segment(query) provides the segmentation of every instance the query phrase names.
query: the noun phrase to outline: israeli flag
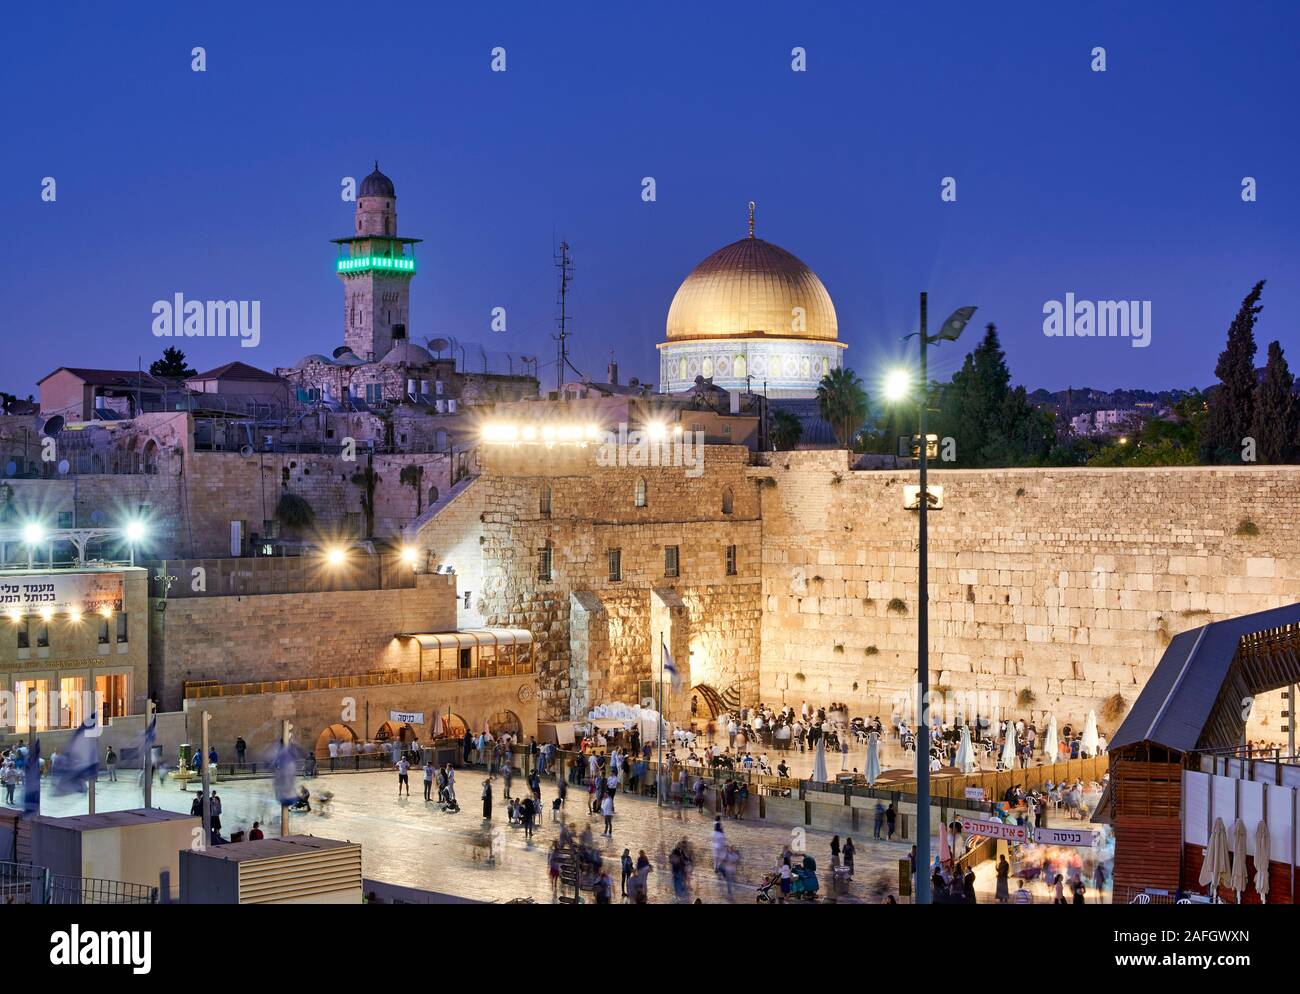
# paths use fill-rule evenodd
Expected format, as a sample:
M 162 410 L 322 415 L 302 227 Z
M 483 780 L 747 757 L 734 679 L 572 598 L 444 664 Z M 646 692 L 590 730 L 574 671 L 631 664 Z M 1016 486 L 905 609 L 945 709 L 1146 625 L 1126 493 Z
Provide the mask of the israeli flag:
M 41 764 L 40 753 L 40 742 L 37 738 L 32 743 L 25 760 L 24 774 L 23 811 L 25 816 L 40 814 L 41 785 L 40 768 Z
M 661 643 L 663 669 L 670 675 L 671 683 L 675 692 L 681 689 L 681 676 L 669 651 L 665 643 Z
M 85 792 L 88 783 L 97 779 L 99 766 L 99 754 L 96 739 L 99 732 L 96 712 L 91 712 L 70 739 L 53 772 L 56 792 L 60 794 Z

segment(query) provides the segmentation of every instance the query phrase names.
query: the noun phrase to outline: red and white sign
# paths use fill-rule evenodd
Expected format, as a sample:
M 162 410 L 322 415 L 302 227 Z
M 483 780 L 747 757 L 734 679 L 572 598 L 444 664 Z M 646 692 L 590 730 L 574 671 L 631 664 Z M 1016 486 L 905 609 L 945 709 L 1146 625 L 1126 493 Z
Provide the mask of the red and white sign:
M 1023 843 L 1027 841 L 1027 827 L 1014 824 L 1007 824 L 994 820 L 975 819 L 962 817 L 960 821 L 963 833 L 967 834 L 1007 840 L 1012 842 Z

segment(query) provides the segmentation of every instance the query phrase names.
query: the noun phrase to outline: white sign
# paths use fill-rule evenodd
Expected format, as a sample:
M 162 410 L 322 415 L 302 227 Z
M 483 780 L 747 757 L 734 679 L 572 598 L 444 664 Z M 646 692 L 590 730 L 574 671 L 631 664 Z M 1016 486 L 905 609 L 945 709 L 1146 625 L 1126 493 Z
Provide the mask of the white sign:
M 389 720 L 394 723 L 401 724 L 408 724 L 416 726 L 425 724 L 425 716 L 423 712 L 412 712 L 390 711 Z
M 1014 842 L 1023 843 L 1027 841 L 1027 831 L 1026 827 L 1014 824 L 1005 824 L 999 821 L 967 818 L 961 816 L 960 821 L 962 830 L 964 834 L 1004 839 Z
M 986 792 L 984 787 L 965 787 L 964 792 L 965 798 L 969 800 L 984 801 L 986 798 Z
M 68 614 L 75 611 L 88 615 L 107 608 L 113 611 L 121 611 L 123 607 L 123 578 L 121 573 L 112 572 L 96 573 L 58 573 L 53 572 L 35 575 L 0 576 L 0 613 L 16 610 L 25 615 L 38 613 L 47 609 L 56 614 Z
M 920 504 L 920 485 L 903 485 L 903 508 L 907 510 L 919 510 Z M 942 485 L 927 484 L 927 489 L 929 496 L 929 510 L 943 510 L 944 489 Z
M 1036 844 L 1087 847 L 1091 848 L 1098 845 L 1098 833 L 1094 831 L 1053 828 L 1034 828 L 1032 841 Z

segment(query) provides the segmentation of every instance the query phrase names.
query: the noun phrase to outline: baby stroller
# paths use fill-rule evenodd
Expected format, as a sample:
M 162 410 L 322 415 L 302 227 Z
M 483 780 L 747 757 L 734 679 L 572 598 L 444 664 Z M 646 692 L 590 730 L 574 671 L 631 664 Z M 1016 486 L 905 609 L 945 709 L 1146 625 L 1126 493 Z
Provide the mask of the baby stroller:
M 460 808 L 455 795 L 454 786 L 449 783 L 444 790 L 445 801 L 442 805 L 441 810 L 446 813 L 460 813 Z
M 779 888 L 780 872 L 772 871 L 765 876 L 763 880 L 757 887 L 756 903 L 775 903 L 776 900 L 772 893 L 774 888 Z

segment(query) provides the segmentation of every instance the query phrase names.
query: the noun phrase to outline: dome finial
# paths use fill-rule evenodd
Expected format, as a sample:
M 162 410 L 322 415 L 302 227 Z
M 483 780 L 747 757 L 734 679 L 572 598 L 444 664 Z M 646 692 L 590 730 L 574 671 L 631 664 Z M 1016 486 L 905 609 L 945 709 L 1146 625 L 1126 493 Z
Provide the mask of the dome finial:
M 754 237 L 755 217 L 756 203 L 751 200 L 748 204 L 748 237 L 753 240 Z

